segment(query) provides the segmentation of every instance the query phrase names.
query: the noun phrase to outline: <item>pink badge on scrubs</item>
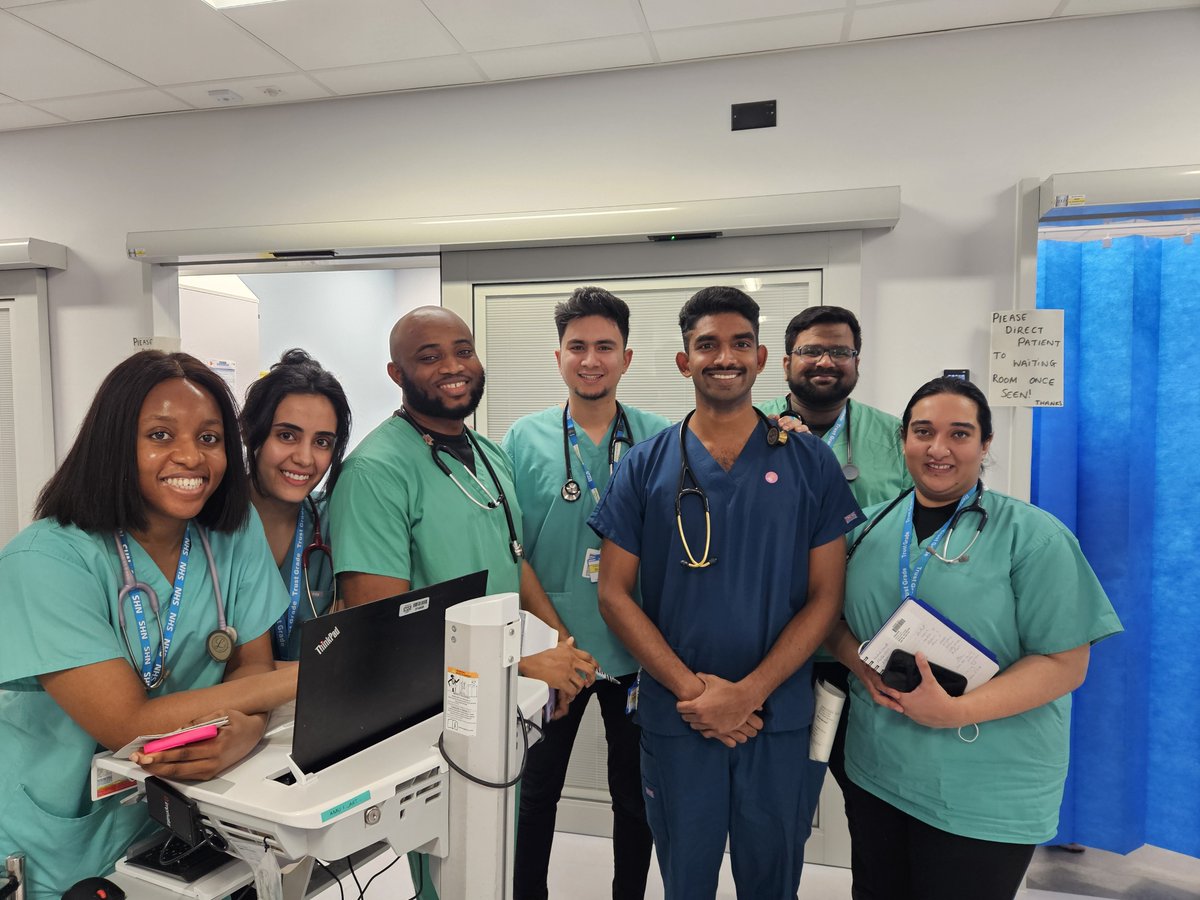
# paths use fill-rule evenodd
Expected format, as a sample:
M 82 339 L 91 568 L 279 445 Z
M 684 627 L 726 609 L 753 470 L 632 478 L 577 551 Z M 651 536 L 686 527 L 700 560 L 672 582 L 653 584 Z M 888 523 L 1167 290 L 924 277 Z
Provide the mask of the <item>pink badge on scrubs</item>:
M 768 471 L 764 477 L 765 481 L 770 484 L 775 484 L 778 480 L 778 476 L 776 472 L 772 471 Z

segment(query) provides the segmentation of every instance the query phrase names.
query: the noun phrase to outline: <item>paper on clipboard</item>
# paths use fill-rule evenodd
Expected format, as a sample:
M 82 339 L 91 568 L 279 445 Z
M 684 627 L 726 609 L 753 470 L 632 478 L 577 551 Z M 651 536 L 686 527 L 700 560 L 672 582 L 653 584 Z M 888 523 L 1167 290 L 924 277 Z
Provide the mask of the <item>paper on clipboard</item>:
M 933 608 L 919 599 L 910 597 L 902 602 L 879 630 L 859 651 L 860 658 L 881 675 L 893 651 L 899 649 L 912 653 L 923 652 L 930 662 L 957 672 L 966 678 L 968 692 L 991 679 L 1000 669 L 993 653 Z

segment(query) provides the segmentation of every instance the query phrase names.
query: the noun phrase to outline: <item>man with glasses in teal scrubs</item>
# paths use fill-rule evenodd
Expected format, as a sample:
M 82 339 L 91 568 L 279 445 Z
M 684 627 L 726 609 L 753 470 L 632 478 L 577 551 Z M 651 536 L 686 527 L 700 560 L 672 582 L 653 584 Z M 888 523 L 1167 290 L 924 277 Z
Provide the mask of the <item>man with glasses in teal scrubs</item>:
M 838 306 L 812 306 L 792 318 L 786 330 L 783 366 L 790 393 L 763 404 L 764 413 L 798 416 L 810 430 L 832 448 L 856 500 L 862 508 L 889 501 L 912 485 L 899 436 L 900 421 L 894 416 L 850 398 L 858 380 L 862 343 L 861 327 L 854 313 Z M 849 701 L 842 714 L 828 764 L 811 763 L 810 799 L 816 808 L 827 767 L 840 786 L 845 785 L 844 746 Z M 822 650 L 813 668 L 813 678 L 848 691 L 848 670 Z
M 572 749 L 587 703 L 595 694 L 604 721 L 608 750 L 608 781 L 613 807 L 614 900 L 642 900 L 652 847 L 642 800 L 638 751 L 640 731 L 630 715 L 631 697 L 637 675 L 638 664 L 602 621 L 598 607 L 599 540 L 586 524 L 624 450 L 670 426 L 666 418 L 617 403 L 616 389 L 634 354 L 628 347 L 629 306 L 604 288 L 580 287 L 553 311 L 561 345 L 554 353 L 568 393 L 567 402 L 521 418 L 509 430 L 502 444 L 513 460 L 517 497 L 523 511 L 525 551 L 565 628 L 560 637 L 572 635 L 594 655 L 605 676 L 581 692 L 563 717 L 547 725 L 543 740 L 531 750 L 522 786 L 515 867 L 515 900 L 544 900 L 548 897 L 547 876 L 557 810 Z
M 488 570 L 488 593 L 519 592 L 522 606 L 562 633 L 567 632 L 529 565 L 523 560 L 520 540 L 522 523 L 510 461 L 500 446 L 465 426 L 482 398 L 486 378 L 469 328 L 459 316 L 439 307 L 420 307 L 401 318 L 391 331 L 388 375 L 404 394 L 403 407 L 372 431 L 347 457 L 329 506 L 332 543 L 341 597 L 352 607 L 481 570 Z M 591 682 L 596 662 L 566 639 L 555 648 L 521 660 L 520 674 L 545 681 L 568 700 Z M 423 900 L 436 897 L 424 865 L 420 874 L 413 872 Z

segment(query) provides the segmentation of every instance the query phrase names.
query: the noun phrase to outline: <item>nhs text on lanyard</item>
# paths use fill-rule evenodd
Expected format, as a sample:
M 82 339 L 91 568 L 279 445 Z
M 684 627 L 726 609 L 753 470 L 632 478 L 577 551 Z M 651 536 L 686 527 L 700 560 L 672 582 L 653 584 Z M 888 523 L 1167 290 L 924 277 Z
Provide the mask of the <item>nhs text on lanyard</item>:
M 294 547 L 290 585 L 290 604 L 287 610 L 275 624 L 273 637 L 278 658 L 284 658 L 290 635 L 293 629 L 298 609 L 303 570 L 304 537 L 306 522 L 306 511 L 302 503 L 299 512 L 294 540 Z
M 947 520 L 936 533 L 911 569 L 909 559 L 911 542 L 913 534 L 913 519 L 915 500 L 915 492 L 909 497 L 906 507 L 899 559 L 899 577 L 901 597 L 902 601 L 911 597 L 915 598 L 919 582 L 924 570 L 932 555 L 932 550 L 944 536 L 954 518 Z M 975 490 L 967 492 L 960 500 L 955 511 L 955 515 L 967 505 Z
M 166 659 L 172 642 L 181 602 L 191 545 L 190 522 L 185 532 L 167 615 L 161 626 L 161 641 L 156 655 L 149 637 L 147 619 L 140 590 L 130 591 L 129 598 L 134 613 L 142 654 L 142 679 L 149 686 L 158 682 L 166 664 Z M 119 530 L 118 534 L 122 552 L 133 576 L 134 572 L 133 563 L 125 533 Z

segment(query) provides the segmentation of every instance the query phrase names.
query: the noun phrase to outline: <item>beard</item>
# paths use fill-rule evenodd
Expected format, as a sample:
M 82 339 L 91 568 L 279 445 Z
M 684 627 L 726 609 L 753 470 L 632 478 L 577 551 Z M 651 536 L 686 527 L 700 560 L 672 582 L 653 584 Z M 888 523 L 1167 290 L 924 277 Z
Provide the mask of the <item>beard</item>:
M 789 376 L 788 381 L 789 390 L 798 401 L 811 409 L 826 409 L 840 406 L 852 392 L 857 383 L 858 375 L 857 370 L 848 372 L 840 369 L 810 369 L 793 378 Z M 829 385 L 815 385 L 809 380 L 813 377 L 821 375 L 835 377 L 836 381 Z
M 456 420 L 462 421 L 473 414 L 481 401 L 484 392 L 486 379 L 485 373 L 481 370 L 477 381 L 472 387 L 464 405 L 450 406 L 440 397 L 435 394 L 425 392 L 401 369 L 404 378 L 403 399 L 405 407 L 422 415 L 432 418 Z

